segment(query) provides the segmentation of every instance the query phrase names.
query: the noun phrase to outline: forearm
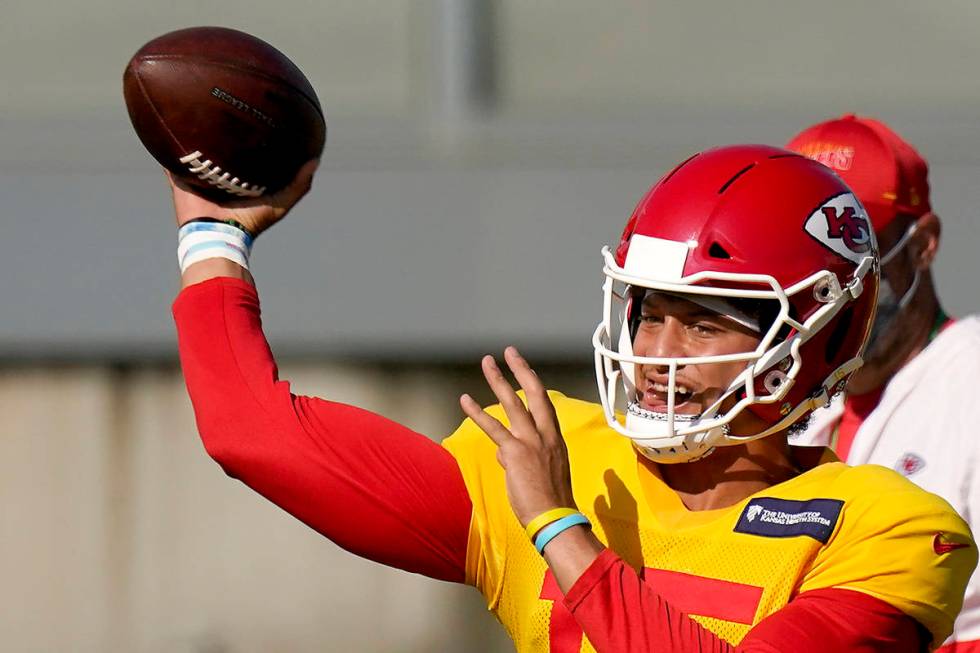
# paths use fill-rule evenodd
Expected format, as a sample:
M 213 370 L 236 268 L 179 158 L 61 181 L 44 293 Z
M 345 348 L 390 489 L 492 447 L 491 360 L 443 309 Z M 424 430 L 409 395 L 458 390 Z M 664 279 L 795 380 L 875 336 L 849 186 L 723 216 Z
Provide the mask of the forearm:
M 544 549 L 544 557 L 562 593 L 567 593 L 605 549 L 604 545 L 599 541 L 588 527 L 580 525 L 571 527 L 560 533 L 550 541 Z
M 594 559 L 592 564 L 580 575 L 572 587 L 565 591 L 565 606 L 576 620 L 598 653 L 613 652 L 619 653 L 657 651 L 667 652 L 696 651 L 703 653 L 726 653 L 733 650 L 727 643 L 721 640 L 669 604 L 655 590 L 644 583 L 637 573 L 607 548 Z
M 255 282 L 250 272 L 236 263 L 224 258 L 211 258 L 191 265 L 181 276 L 181 287 L 185 288 L 214 278 L 225 277 L 240 280 L 254 286 Z

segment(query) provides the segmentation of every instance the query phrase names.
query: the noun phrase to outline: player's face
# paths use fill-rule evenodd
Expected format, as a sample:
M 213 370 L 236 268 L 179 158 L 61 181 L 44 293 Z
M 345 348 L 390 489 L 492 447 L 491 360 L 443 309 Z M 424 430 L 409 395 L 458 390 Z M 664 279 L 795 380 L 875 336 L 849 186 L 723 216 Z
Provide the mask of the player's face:
M 659 293 L 649 293 L 643 302 L 640 323 L 634 341 L 634 353 L 643 357 L 684 358 L 739 353 L 753 351 L 759 343 L 761 337 L 756 332 L 730 319 L 681 297 Z M 699 415 L 719 398 L 734 380 L 745 368 L 746 361 L 678 366 L 676 375 L 675 412 L 679 414 Z M 667 365 L 641 365 L 637 367 L 635 382 L 641 406 L 650 411 L 667 412 L 669 369 Z

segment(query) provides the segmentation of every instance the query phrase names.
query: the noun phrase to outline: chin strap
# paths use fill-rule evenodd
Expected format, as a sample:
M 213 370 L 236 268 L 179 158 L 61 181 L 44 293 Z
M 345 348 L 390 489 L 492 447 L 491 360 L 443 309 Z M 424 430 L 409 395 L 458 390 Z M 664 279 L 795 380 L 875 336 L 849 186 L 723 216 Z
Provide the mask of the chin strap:
M 690 450 L 685 453 L 667 453 L 662 449 L 644 446 L 634 441 L 633 445 L 636 450 L 647 459 L 659 464 L 677 464 L 694 462 L 705 458 L 715 451 L 716 447 L 713 446 L 702 449 Z
M 842 390 L 840 383 L 863 364 L 863 358 L 857 356 L 844 363 L 827 377 L 816 393 L 799 404 L 780 421 L 763 432 L 750 436 L 729 436 L 730 439 L 743 443 L 768 436 L 790 427 L 806 414 L 811 411 L 828 405 L 836 394 Z

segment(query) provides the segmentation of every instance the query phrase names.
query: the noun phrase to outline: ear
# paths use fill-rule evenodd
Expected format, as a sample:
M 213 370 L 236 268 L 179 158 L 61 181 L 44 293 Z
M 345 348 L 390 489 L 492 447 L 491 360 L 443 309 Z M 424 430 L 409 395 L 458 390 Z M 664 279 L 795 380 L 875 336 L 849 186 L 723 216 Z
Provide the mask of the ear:
M 919 217 L 916 222 L 917 227 L 912 239 L 915 246 L 915 260 L 917 269 L 924 271 L 930 267 L 934 260 L 938 251 L 941 232 L 941 221 L 935 213 L 929 212 Z

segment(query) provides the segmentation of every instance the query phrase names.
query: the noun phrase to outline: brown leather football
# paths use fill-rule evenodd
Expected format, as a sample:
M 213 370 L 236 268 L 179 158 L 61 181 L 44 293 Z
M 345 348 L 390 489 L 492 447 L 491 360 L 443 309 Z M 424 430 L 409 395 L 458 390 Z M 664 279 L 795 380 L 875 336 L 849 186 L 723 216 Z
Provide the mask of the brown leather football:
M 326 124 L 316 93 L 300 69 L 274 47 L 249 34 L 223 27 L 195 27 L 167 33 L 145 44 L 130 60 L 123 77 L 125 100 L 133 126 L 145 147 L 164 167 L 194 187 L 195 191 L 221 203 L 273 193 L 286 185 L 305 162 L 320 155 L 326 139 Z

